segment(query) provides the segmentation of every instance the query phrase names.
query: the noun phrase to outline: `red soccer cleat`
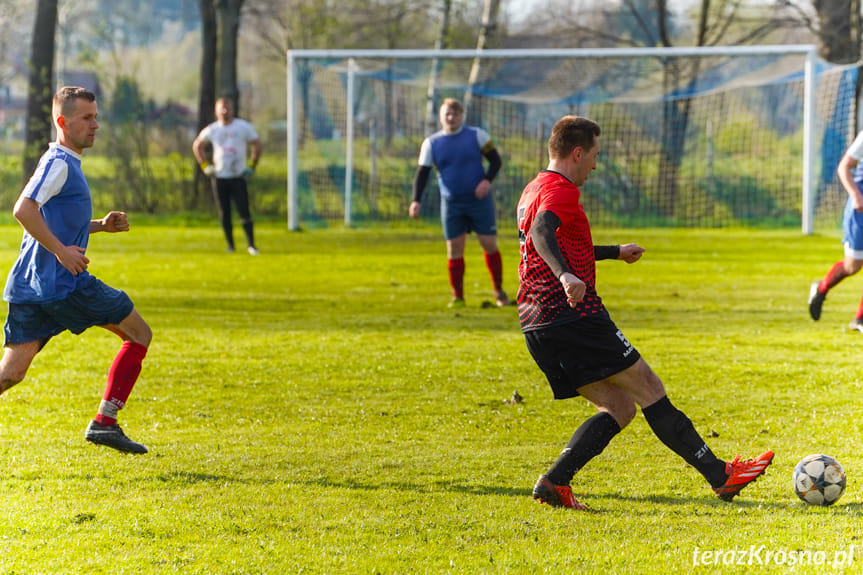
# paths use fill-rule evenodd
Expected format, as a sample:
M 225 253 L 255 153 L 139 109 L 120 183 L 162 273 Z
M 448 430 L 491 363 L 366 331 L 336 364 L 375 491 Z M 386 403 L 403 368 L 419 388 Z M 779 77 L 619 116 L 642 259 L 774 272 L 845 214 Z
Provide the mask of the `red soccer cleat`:
M 774 454 L 772 451 L 766 451 L 755 458 L 741 461 L 739 455 L 731 462 L 726 464 L 726 472 L 728 476 L 726 482 L 722 486 L 713 488 L 714 492 L 724 501 L 732 501 L 735 496 L 746 486 L 750 483 L 755 481 L 766 469 L 771 464 Z
M 543 503 L 549 504 L 553 507 L 561 507 L 579 510 L 585 510 L 589 508 L 577 500 L 574 496 L 570 486 L 557 485 L 552 483 L 545 475 L 541 475 L 534 487 L 533 492 L 533 498 Z

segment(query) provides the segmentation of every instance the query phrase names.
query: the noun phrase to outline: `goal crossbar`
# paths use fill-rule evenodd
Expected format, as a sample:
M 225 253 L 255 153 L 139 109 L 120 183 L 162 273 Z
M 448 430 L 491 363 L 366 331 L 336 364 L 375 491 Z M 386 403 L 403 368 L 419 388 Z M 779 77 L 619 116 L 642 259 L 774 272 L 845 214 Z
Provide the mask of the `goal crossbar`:
M 346 225 L 351 225 L 351 201 L 353 176 L 354 82 L 356 59 L 480 59 L 487 60 L 511 58 L 672 58 L 716 56 L 805 55 L 804 70 L 802 166 L 802 202 L 801 225 L 803 234 L 812 234 L 814 227 L 814 172 L 815 144 L 814 139 L 817 49 L 814 44 L 795 45 L 688 47 L 562 49 L 412 50 L 288 50 L 287 55 L 287 201 L 288 229 L 299 230 L 298 190 L 299 167 L 298 162 L 299 134 L 297 102 L 298 98 L 297 67 L 302 60 L 318 59 L 347 60 L 345 88 L 345 185 L 344 196 Z

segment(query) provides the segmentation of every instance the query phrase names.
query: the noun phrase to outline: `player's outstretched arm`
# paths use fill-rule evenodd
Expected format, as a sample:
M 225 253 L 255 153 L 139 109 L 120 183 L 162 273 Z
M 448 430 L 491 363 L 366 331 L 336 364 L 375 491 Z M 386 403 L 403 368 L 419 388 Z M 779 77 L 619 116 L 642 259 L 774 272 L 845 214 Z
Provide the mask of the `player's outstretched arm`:
M 127 215 L 123 212 L 119 211 L 111 211 L 102 218 L 91 220 L 90 225 L 90 233 L 101 232 L 116 233 L 129 231 L 130 227 L 128 221 Z
M 620 245 L 620 252 L 618 258 L 625 261 L 627 263 L 634 263 L 640 259 L 646 248 L 643 248 L 634 243 L 629 244 L 624 244 Z

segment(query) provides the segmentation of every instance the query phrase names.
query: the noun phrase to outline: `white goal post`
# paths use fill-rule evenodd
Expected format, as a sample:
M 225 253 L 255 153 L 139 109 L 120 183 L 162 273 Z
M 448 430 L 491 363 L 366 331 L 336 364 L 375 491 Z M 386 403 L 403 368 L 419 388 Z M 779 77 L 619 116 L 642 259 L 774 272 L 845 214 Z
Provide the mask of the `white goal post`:
M 453 50 L 291 50 L 287 52 L 287 223 L 288 230 L 298 230 L 300 226 L 299 194 L 301 130 L 300 99 L 303 95 L 300 80 L 302 66 L 316 60 L 336 62 L 342 82 L 344 107 L 343 111 L 344 123 L 338 126 L 333 120 L 333 140 L 343 141 L 344 169 L 343 201 L 345 225 L 351 226 L 355 176 L 354 171 L 357 94 L 356 89 L 357 62 L 379 61 L 444 60 L 449 62 L 459 60 L 470 61 L 477 58 L 486 63 L 500 60 L 529 59 L 533 61 L 557 59 L 641 59 L 648 58 L 670 60 L 681 58 L 796 55 L 803 60 L 803 105 L 801 154 L 799 168 L 801 176 L 800 220 L 803 234 L 812 234 L 814 229 L 815 195 L 815 159 L 817 154 L 815 132 L 816 115 L 815 111 L 817 54 L 815 45 L 771 45 L 767 46 L 744 46 L 669 48 L 548 49 Z M 406 182 L 405 195 L 409 194 L 410 182 Z

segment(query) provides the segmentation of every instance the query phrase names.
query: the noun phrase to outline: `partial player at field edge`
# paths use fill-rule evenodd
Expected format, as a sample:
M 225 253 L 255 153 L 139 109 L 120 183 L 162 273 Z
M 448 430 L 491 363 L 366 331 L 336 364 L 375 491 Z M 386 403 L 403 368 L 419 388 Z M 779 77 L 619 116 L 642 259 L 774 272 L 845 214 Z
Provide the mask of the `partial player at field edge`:
M 824 302 L 829 291 L 846 278 L 856 274 L 863 266 L 863 165 L 859 164 L 863 156 L 863 131 L 861 131 L 846 151 L 837 168 L 838 177 L 848 196 L 844 209 L 842 218 L 844 257 L 833 265 L 823 279 L 811 283 L 808 301 L 809 312 L 812 319 L 816 321 L 820 319 Z M 863 332 L 863 300 L 861 300 L 854 317 L 848 325 L 848 329 Z

